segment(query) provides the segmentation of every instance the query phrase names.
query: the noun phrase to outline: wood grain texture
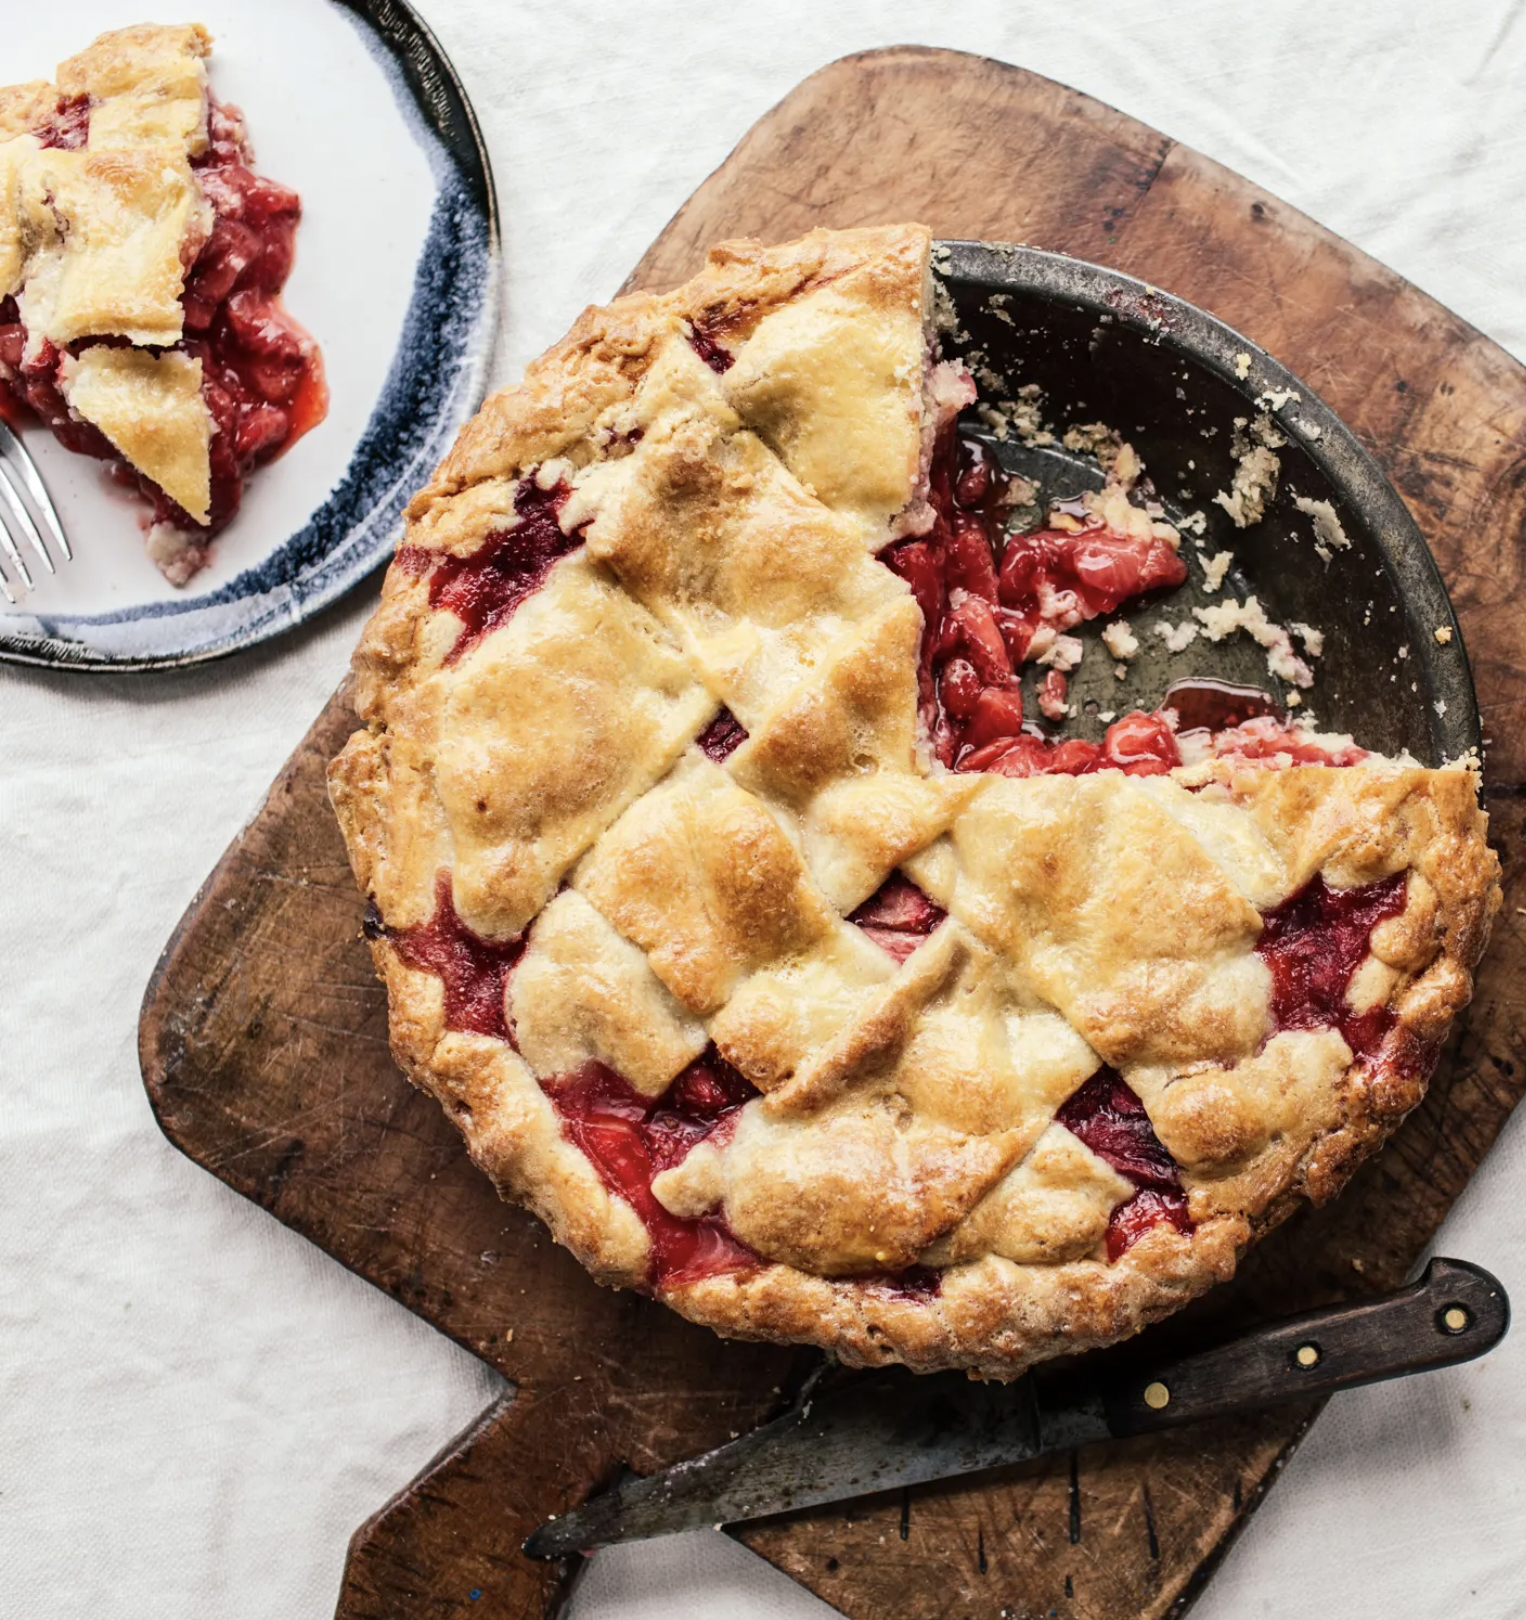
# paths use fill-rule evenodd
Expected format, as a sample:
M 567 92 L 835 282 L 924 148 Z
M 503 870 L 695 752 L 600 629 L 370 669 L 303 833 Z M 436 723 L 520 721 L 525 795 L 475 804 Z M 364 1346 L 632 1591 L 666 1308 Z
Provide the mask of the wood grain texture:
M 1526 946 L 1519 923 L 1526 788 L 1526 626 L 1516 608 L 1526 510 L 1526 372 L 1486 339 L 1385 268 L 1238 177 L 1120 113 L 1018 69 L 962 54 L 904 48 L 847 58 L 814 75 L 760 122 L 671 222 L 627 285 L 671 286 L 697 267 L 712 240 L 747 233 L 778 241 L 811 227 L 921 218 L 941 236 L 1017 240 L 1110 263 L 1201 304 L 1250 336 L 1318 388 L 1388 468 L 1440 560 L 1465 630 L 1490 738 L 1486 790 L 1505 872 L 1506 902 L 1469 1020 L 1422 1107 L 1334 1207 L 1299 1214 L 1253 1253 L 1236 1282 L 1151 1332 L 1162 1345 L 1402 1281 L 1520 1097 Z M 345 1617 L 552 1615 L 570 1572 L 528 1564 L 516 1550 L 530 1527 L 594 1490 L 627 1462 L 642 1472 L 706 1447 L 775 1410 L 812 1358 L 786 1349 L 727 1344 L 641 1299 L 600 1291 L 530 1218 L 500 1203 L 435 1105 L 406 1086 L 387 1055 L 385 1006 L 360 935 L 361 908 L 323 792 L 322 767 L 353 726 L 342 688 L 191 907 L 145 997 L 140 1052 L 150 1095 L 165 1131 L 188 1154 L 499 1369 L 516 1389 L 355 1535 L 338 1613 Z M 1182 1613 L 1315 1415 L 1306 1408 L 1227 1421 L 746 1528 L 741 1539 L 856 1620 L 1050 1615 L 1120 1620 Z

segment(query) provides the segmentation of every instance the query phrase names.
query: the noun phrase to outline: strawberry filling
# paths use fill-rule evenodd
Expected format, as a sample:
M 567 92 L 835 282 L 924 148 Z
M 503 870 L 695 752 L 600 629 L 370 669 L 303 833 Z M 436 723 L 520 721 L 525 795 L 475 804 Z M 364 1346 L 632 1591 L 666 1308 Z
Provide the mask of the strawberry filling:
M 706 755 L 718 764 L 722 763 L 746 741 L 748 734 L 729 709 L 723 706 L 696 738 L 697 744 Z
M 929 470 L 929 501 L 936 517 L 930 534 L 889 547 L 882 559 L 909 587 L 923 614 L 924 631 L 919 668 L 919 709 L 938 759 L 957 768 L 988 769 L 991 755 L 970 766 L 969 756 L 1021 737 L 1024 718 L 1018 671 L 1033 651 L 1051 645 L 1056 635 L 1147 591 L 1178 585 L 1186 578 L 1186 567 L 1167 540 L 1124 535 L 1082 509 L 1071 531 L 1055 527 L 1009 537 L 1003 533 L 1004 496 L 1011 481 L 983 445 L 951 426 L 940 435 Z M 1051 719 L 1063 715 L 1066 687 L 1063 675 L 1053 671 L 1040 691 L 1040 708 Z
M 711 1047 L 683 1070 L 657 1099 L 645 1096 L 609 1067 L 594 1061 L 566 1077 L 542 1083 L 568 1137 L 594 1165 L 608 1188 L 626 1201 L 645 1224 L 652 1244 L 648 1286 L 659 1289 L 761 1264 L 759 1258 L 732 1234 L 722 1215 L 713 1213 L 689 1220 L 672 1215 L 651 1192 L 654 1176 L 679 1164 L 698 1143 L 708 1140 L 720 1146 L 734 1130 L 738 1111 L 758 1092 Z
M 1108 1259 L 1114 1263 L 1154 1225 L 1166 1223 L 1183 1235 L 1193 1230 L 1179 1168 L 1159 1139 L 1139 1098 L 1115 1071 L 1105 1067 L 1092 1076 L 1059 1110 L 1055 1119 L 1074 1133 L 1081 1141 L 1135 1187 L 1135 1191 L 1112 1209 L 1106 1235 Z
M 460 620 L 462 627 L 444 662 L 453 663 L 486 635 L 508 622 L 520 605 L 543 586 L 554 564 L 583 544 L 581 529 L 564 535 L 557 518 L 570 492 L 564 481 L 545 491 L 530 473 L 521 481 L 514 494 L 515 525 L 491 533 L 475 551 L 464 557 L 405 545 L 398 550 L 394 564 L 409 574 L 427 575 L 430 608 L 449 610 Z
M 946 913 L 929 899 L 917 885 L 898 873 L 893 873 L 878 891 L 849 915 L 848 921 L 856 925 L 898 963 L 903 962 L 944 919 Z
M 1408 874 L 1400 872 L 1370 884 L 1347 890 L 1331 889 L 1320 875 L 1263 917 L 1263 930 L 1255 948 L 1273 975 L 1272 1013 L 1278 1031 L 1336 1027 L 1357 1056 L 1372 1054 L 1393 1024 L 1393 1013 L 1385 1002 L 1358 1014 L 1346 1000 L 1351 979 L 1369 951 L 1372 931 L 1378 924 L 1404 911 Z
M 439 976 L 444 992 L 446 1028 L 512 1041 L 504 1006 L 508 979 L 525 950 L 525 936 L 501 942 L 480 937 L 461 920 L 454 907 L 451 873 L 443 869 L 436 878 L 436 910 L 428 923 L 406 928 L 387 928 L 374 911 L 368 912 L 366 931 L 372 938 L 385 937 L 406 965 Z

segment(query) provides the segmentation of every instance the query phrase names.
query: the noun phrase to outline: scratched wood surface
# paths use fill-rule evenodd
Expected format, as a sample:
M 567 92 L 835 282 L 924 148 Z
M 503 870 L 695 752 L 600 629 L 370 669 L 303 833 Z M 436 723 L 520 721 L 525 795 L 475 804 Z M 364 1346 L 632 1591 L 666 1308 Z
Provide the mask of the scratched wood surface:
M 1471 652 L 1491 748 L 1485 783 L 1506 876 L 1506 905 L 1468 1023 L 1421 1108 L 1333 1208 L 1296 1217 L 1256 1251 L 1235 1283 L 1154 1332 L 1176 1340 L 1401 1280 L 1495 1137 L 1522 1090 L 1522 800 L 1526 795 L 1526 627 L 1517 608 L 1526 502 L 1526 373 L 1499 349 L 1394 274 L 1230 172 L 1113 110 L 1019 69 L 956 53 L 899 48 L 847 59 L 820 71 L 768 114 L 682 209 L 628 282 L 666 287 L 692 272 L 710 241 L 744 232 L 780 240 L 810 227 L 921 218 L 943 236 L 1017 240 L 1113 264 L 1203 305 L 1256 340 L 1318 388 L 1374 450 L 1407 500 L 1445 571 Z M 524 1534 L 630 1466 L 645 1471 L 706 1448 L 774 1411 L 812 1359 L 789 1349 L 725 1343 L 644 1300 L 601 1290 L 523 1214 L 499 1202 L 436 1107 L 403 1082 L 387 1055 L 385 1007 L 360 936 L 361 908 L 323 792 L 323 767 L 353 726 L 341 688 L 274 785 L 260 814 L 223 857 L 167 947 L 144 1001 L 140 1059 L 164 1131 L 190 1156 L 499 1369 L 515 1388 L 354 1535 L 337 1613 L 346 1620 L 554 1615 L 572 1571 L 528 1563 L 517 1551 Z M 1051 1615 L 1101 1620 L 1178 1615 L 1190 1603 L 1314 1416 L 1312 1408 L 1225 1422 L 747 1528 L 740 1539 L 857 1620 Z

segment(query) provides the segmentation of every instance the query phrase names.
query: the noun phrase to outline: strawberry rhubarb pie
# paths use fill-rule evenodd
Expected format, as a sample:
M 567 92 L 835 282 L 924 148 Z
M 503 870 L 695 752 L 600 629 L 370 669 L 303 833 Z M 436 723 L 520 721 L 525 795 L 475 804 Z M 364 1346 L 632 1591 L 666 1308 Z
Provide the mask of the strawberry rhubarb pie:
M 245 478 L 323 418 L 328 401 L 318 349 L 282 309 L 280 294 L 291 268 L 300 204 L 297 194 L 257 173 L 241 113 L 210 95 L 207 82 L 208 35 L 200 25 L 134 27 L 107 34 L 57 68 L 57 83 L 39 81 L 0 89 L 0 413 L 15 423 L 39 419 L 68 449 L 101 459 L 145 501 L 148 554 L 170 581 L 182 585 L 209 560 L 211 540 L 238 512 Z
M 963 366 L 938 354 L 926 230 L 910 226 L 813 234 L 781 248 L 729 243 L 684 287 L 595 309 L 477 416 L 419 496 L 355 663 L 360 729 L 330 769 L 331 791 L 361 888 L 399 1062 L 446 1108 L 502 1194 L 530 1206 L 601 1282 L 645 1290 L 724 1334 L 821 1344 L 849 1361 L 1011 1376 L 1036 1359 L 1115 1341 L 1230 1275 L 1246 1246 L 1303 1198 L 1329 1199 L 1421 1097 L 1450 1021 L 1466 1003 L 1499 893 L 1471 768 L 1427 769 L 1261 713 L 1213 728 L 1172 709 L 1120 718 L 1099 741 L 1051 740 L 1024 713 L 1019 673 L 1084 622 L 1185 578 L 1177 532 L 1136 496 L 1137 461 L 1120 452 L 1106 487 L 1012 535 L 1006 475 L 958 423 L 976 392 Z

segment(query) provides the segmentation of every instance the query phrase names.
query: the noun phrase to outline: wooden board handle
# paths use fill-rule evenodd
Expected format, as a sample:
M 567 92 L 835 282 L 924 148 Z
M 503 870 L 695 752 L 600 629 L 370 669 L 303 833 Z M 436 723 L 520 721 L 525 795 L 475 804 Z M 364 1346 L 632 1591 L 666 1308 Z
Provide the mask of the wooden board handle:
M 531 1562 L 519 1551 L 524 1537 L 550 1513 L 584 1496 L 590 1459 L 582 1445 L 557 1444 L 554 1431 L 564 1422 L 550 1404 L 522 1391 L 490 1406 L 436 1461 L 353 1534 L 335 1620 L 398 1620 L 411 1615 L 501 1620 L 557 1615 L 562 1607 L 573 1566 Z
M 1220 1348 L 1143 1369 L 1118 1384 L 1103 1397 L 1108 1422 L 1115 1435 L 1133 1435 L 1286 1401 L 1307 1400 L 1347 1388 L 1468 1361 L 1494 1347 L 1509 1328 L 1509 1303 L 1501 1284 L 1484 1269 L 1463 1261 L 1436 1258 L 1416 1283 L 1377 1299 L 1318 1310 L 1264 1328 Z

